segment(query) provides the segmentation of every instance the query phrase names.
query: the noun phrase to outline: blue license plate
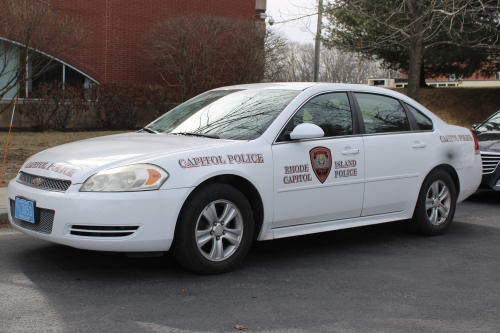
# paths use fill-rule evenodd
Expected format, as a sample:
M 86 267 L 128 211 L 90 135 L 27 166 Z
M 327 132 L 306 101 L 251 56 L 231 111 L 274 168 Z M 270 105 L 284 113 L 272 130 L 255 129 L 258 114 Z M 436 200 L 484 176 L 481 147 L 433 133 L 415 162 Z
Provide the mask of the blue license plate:
M 28 222 L 33 223 L 35 223 L 35 205 L 33 201 L 28 200 L 17 197 L 15 199 L 15 218 Z

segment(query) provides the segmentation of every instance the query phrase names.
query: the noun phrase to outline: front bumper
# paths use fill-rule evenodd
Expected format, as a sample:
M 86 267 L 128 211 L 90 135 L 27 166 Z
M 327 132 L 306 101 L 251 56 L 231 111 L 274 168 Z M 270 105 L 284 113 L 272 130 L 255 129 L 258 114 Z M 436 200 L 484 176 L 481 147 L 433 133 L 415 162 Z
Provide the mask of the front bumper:
M 162 190 L 114 193 L 99 193 L 79 192 L 80 184 L 71 185 L 66 192 L 54 192 L 33 188 L 20 184 L 14 180 L 9 183 L 7 197 L 8 217 L 14 228 L 28 235 L 56 243 L 67 245 L 76 248 L 101 251 L 138 252 L 166 251 L 170 248 L 173 238 L 178 215 L 183 203 L 191 191 L 191 188 L 185 188 Z M 11 200 L 15 200 L 16 196 L 36 201 L 36 207 L 55 212 L 50 233 L 45 233 L 28 229 L 28 225 L 14 221 L 11 209 Z M 121 234 L 105 233 L 74 232 L 74 226 L 90 229 L 114 229 L 136 227 L 133 232 Z

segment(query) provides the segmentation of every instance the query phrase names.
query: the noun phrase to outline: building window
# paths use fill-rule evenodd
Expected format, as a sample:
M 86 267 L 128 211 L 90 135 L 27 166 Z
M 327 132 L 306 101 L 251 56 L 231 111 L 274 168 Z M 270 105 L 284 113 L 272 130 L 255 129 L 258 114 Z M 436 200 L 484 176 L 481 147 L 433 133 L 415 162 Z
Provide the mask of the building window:
M 77 87 L 87 87 L 96 82 L 95 82 L 83 74 L 72 68 L 54 59 L 51 63 L 49 58 L 37 61 L 37 63 L 29 62 L 28 70 L 30 71 L 30 78 L 32 74 L 42 70 L 46 67 L 49 68 L 40 75 L 29 80 L 28 87 L 28 92 L 29 92 L 37 88 L 40 84 L 61 83 Z
M 99 83 L 83 73 L 56 59 L 50 60 L 50 58 L 45 56 L 37 57 L 36 63 L 27 58 L 27 72 L 26 74 L 29 79 L 25 87 L 22 89 L 17 85 L 8 91 L 3 97 L 5 99 L 10 99 L 19 94 L 21 98 L 27 98 L 32 90 L 42 83 L 64 83 L 68 85 L 80 87 L 90 87 L 93 83 Z M 11 54 L 4 50 L 11 47 L 17 48 L 16 45 L 0 39 L 0 53 L 5 54 L 0 61 L 0 71 L 3 70 L 3 75 L 0 75 L 0 86 L 3 88 L 17 71 L 16 67 L 19 65 L 19 51 L 13 50 Z M 40 75 L 35 75 L 42 70 L 44 72 Z M 27 90 L 27 95 L 24 94 Z
M 500 80 L 500 72 L 497 72 L 495 76 L 496 81 L 497 80 Z
M 65 82 L 67 85 L 80 87 L 84 87 L 85 85 L 85 81 L 86 77 L 80 73 L 68 66 L 64 66 L 64 71 L 65 69 L 64 76 Z
M 28 91 L 35 89 L 41 84 L 47 83 L 45 84 L 59 83 L 63 81 L 63 64 L 56 62 L 51 62 L 47 59 L 44 59 L 35 63 L 33 61 L 29 62 L 28 68 L 29 72 L 29 76 L 31 77 L 30 81 L 28 84 Z M 43 71 L 42 75 L 36 76 L 40 71 Z

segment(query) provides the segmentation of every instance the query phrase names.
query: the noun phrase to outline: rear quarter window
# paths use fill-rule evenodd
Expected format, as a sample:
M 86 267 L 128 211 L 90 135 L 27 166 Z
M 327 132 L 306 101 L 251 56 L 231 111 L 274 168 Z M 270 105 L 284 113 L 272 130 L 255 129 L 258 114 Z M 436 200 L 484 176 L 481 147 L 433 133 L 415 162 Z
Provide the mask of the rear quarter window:
M 407 104 L 406 105 L 407 107 L 410 112 L 417 123 L 421 131 L 422 130 L 433 130 L 433 124 L 431 120 L 421 112 L 417 110 L 411 106 Z

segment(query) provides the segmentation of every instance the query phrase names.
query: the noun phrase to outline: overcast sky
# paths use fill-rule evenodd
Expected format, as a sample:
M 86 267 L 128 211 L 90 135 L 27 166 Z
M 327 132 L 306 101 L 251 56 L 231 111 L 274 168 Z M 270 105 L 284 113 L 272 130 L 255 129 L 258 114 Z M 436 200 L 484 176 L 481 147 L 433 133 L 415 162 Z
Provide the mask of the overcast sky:
M 267 14 L 272 16 L 276 22 L 273 26 L 273 28 L 283 31 L 291 40 L 303 42 L 314 42 L 314 33 L 316 32 L 317 22 L 317 15 L 315 15 L 298 20 L 281 24 L 277 23 L 292 19 L 316 12 L 317 0 L 267 0 Z

